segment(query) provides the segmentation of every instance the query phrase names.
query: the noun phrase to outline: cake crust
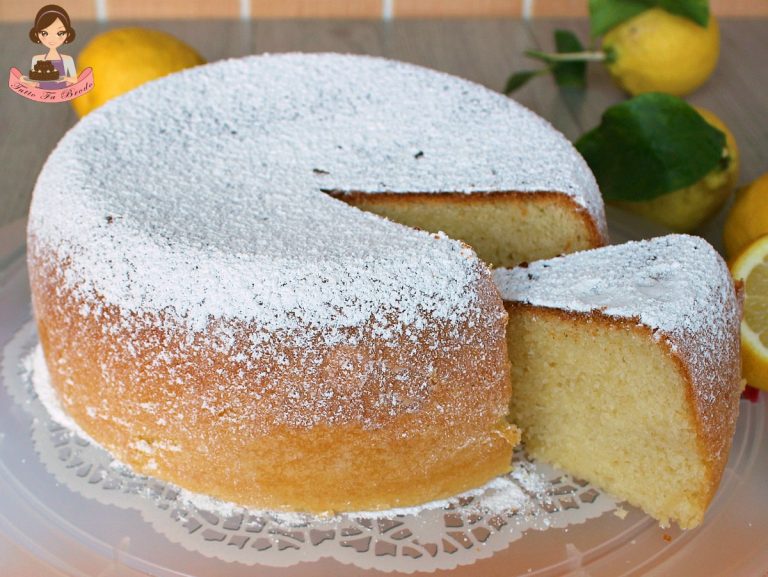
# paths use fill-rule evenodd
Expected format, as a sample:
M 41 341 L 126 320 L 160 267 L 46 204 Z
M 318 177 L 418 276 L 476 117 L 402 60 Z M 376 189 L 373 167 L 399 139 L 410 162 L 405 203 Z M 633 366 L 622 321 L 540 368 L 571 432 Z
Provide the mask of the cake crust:
M 510 379 L 503 337 L 507 319 L 489 276 L 480 288 L 479 317 L 457 328 L 438 319 L 419 332 L 418 342 L 404 338 L 399 346 L 382 346 L 370 327 L 359 345 L 323 346 L 319 335 L 314 347 L 295 346 L 289 334 L 272 336 L 281 344 L 259 359 L 250 354 L 252 335 L 261 331 L 242 320 L 220 321 L 220 331 L 192 331 L 172 320 L 124 311 L 99 299 L 84 301 L 76 292 L 62 288 L 67 266 L 52 266 L 57 257 L 38 252 L 33 237 L 30 252 L 32 292 L 39 333 L 53 385 L 63 406 L 83 430 L 136 471 L 179 484 L 189 490 L 258 509 L 325 513 L 405 507 L 445 498 L 480 485 L 511 468 L 511 450 L 519 441 L 519 432 L 506 421 Z M 84 309 L 102 308 L 99 315 L 82 314 Z M 222 344 L 222 333 L 232 340 Z

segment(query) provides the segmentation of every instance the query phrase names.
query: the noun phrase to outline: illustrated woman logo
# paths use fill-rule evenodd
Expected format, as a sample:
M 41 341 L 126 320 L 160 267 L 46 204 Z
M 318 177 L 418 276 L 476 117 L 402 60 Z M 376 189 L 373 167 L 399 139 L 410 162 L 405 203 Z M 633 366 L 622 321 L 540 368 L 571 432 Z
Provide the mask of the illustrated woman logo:
M 47 52 L 33 57 L 29 77 L 23 81 L 27 84 L 38 88 L 53 89 L 60 89 L 77 82 L 77 76 L 74 60 L 71 56 L 61 54 L 57 51 L 62 45 L 69 44 L 74 41 L 76 34 L 71 25 L 70 18 L 64 9 L 56 5 L 47 5 L 40 9 L 35 19 L 34 25 L 29 32 L 30 41 L 40 44 L 47 49 Z M 57 80 L 36 80 L 44 77 L 46 71 L 55 70 L 58 74 Z M 57 76 L 52 72 L 49 77 Z
M 19 70 L 12 68 L 8 86 L 18 94 L 37 101 L 64 101 L 80 96 L 92 88 L 93 84 L 92 70 L 87 69 L 78 77 L 74 60 L 71 56 L 58 52 L 62 46 L 72 43 L 77 36 L 66 10 L 57 5 L 51 4 L 41 8 L 36 15 L 33 27 L 29 30 L 29 39 L 43 48 L 44 52 L 33 57 L 28 75 L 22 74 Z

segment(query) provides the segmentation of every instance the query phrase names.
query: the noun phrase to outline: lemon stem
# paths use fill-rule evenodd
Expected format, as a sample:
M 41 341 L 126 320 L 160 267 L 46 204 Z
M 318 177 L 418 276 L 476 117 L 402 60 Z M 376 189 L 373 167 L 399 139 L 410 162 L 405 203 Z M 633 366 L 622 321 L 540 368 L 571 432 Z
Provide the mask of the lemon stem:
M 601 51 L 588 51 L 568 53 L 548 53 L 540 51 L 525 51 L 527 56 L 548 62 L 558 63 L 559 62 L 602 62 L 609 59 L 608 53 Z

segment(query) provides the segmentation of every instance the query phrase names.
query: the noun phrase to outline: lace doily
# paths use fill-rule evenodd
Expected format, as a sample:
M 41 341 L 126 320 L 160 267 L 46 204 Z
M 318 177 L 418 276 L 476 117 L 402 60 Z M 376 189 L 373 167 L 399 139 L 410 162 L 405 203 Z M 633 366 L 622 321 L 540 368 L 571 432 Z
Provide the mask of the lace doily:
M 514 471 L 477 490 L 443 502 L 430 503 L 419 508 L 371 513 L 347 514 L 331 519 L 247 510 L 231 504 L 222 504 L 204 496 L 190 494 L 169 483 L 136 474 L 113 459 L 107 451 L 61 423 L 67 419 L 51 401 L 52 391 L 38 365 L 30 362 L 39 343 L 33 320 L 24 325 L 4 348 L 3 379 L 12 397 L 32 415 L 31 433 L 37 453 L 48 471 L 69 489 L 101 503 L 137 510 L 158 533 L 192 551 L 229 562 L 284 567 L 328 557 L 367 569 L 408 572 L 455 568 L 490 556 L 523 537 L 526 531 L 564 528 L 597 517 L 618 507 L 616 500 L 591 485 L 529 458 L 520 450 L 514 455 Z

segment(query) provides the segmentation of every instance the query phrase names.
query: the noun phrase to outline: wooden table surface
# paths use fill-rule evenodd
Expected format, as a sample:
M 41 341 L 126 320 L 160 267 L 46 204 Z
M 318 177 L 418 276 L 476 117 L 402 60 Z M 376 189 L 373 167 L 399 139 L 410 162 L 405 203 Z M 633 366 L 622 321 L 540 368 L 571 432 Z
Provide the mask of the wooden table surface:
M 461 76 L 499 91 L 511 71 L 538 65 L 521 55 L 526 48 L 552 49 L 552 30 L 562 27 L 576 29 L 584 40 L 587 36 L 587 21 L 539 20 L 531 23 L 515 20 L 370 21 L 299 21 L 252 22 L 232 21 L 141 22 L 136 23 L 168 31 L 197 48 L 208 61 L 263 52 L 304 51 L 329 51 L 373 54 L 411 62 Z M 738 142 L 742 160 L 741 181 L 748 182 L 768 170 L 768 49 L 768 20 L 732 20 L 722 22 L 722 51 L 718 68 L 708 82 L 689 98 L 692 103 L 710 108 L 730 127 Z M 43 162 L 62 134 L 78 120 L 68 103 L 38 104 L 4 89 L 0 91 L 0 157 L 2 161 L 3 186 L 0 192 L 0 226 L 26 215 L 34 182 Z M 589 90 L 581 96 L 561 94 L 550 78 L 537 79 L 514 95 L 519 101 L 549 120 L 572 140 L 596 124 L 607 106 L 624 98 L 601 65 L 590 66 Z M 0 51 L 6 71 L 13 66 L 24 70 L 39 47 L 28 41 L 26 24 L 0 24 Z M 93 35 L 116 24 L 79 23 L 77 39 L 71 50 L 74 56 Z M 717 241 L 713 226 L 707 235 Z
M 531 23 L 514 20 L 377 21 L 301 21 L 255 22 L 227 21 L 147 22 L 129 23 L 166 30 L 196 47 L 208 61 L 256 53 L 292 51 L 328 51 L 371 54 L 407 61 L 451 73 L 499 90 L 510 72 L 537 64 L 521 56 L 526 48 L 552 49 L 552 31 L 562 27 L 578 30 L 582 38 L 588 37 L 586 21 L 538 21 Z M 707 84 L 689 98 L 692 103 L 712 109 L 730 127 L 738 143 L 742 159 L 741 182 L 747 183 L 768 170 L 768 43 L 768 20 L 731 20 L 721 22 L 722 50 L 719 66 Z M 0 154 L 3 184 L 0 193 L 0 227 L 25 217 L 37 174 L 48 155 L 64 132 L 78 121 L 69 104 L 39 104 L 25 99 L 6 89 L 0 90 Z M 605 107 L 624 98 L 601 66 L 591 66 L 588 91 L 581 96 L 559 93 L 550 78 L 537 79 L 514 96 L 521 102 L 549 120 L 572 140 L 596 124 Z M 5 70 L 13 66 L 24 70 L 38 49 L 27 39 L 28 24 L 0 24 L 0 52 Z M 13 546 L 0 542 L 0 566 L 5 577 L 58 574 L 41 566 Z M 117 25 L 79 22 L 76 40 L 69 53 L 76 56 L 92 35 Z M 718 246 L 720 217 L 701 232 Z M 0 246 L 0 257 L 14 248 Z M 0 243 L 8 243 L 4 236 L 0 234 Z M 113 575 L 107 568 L 102 575 Z

